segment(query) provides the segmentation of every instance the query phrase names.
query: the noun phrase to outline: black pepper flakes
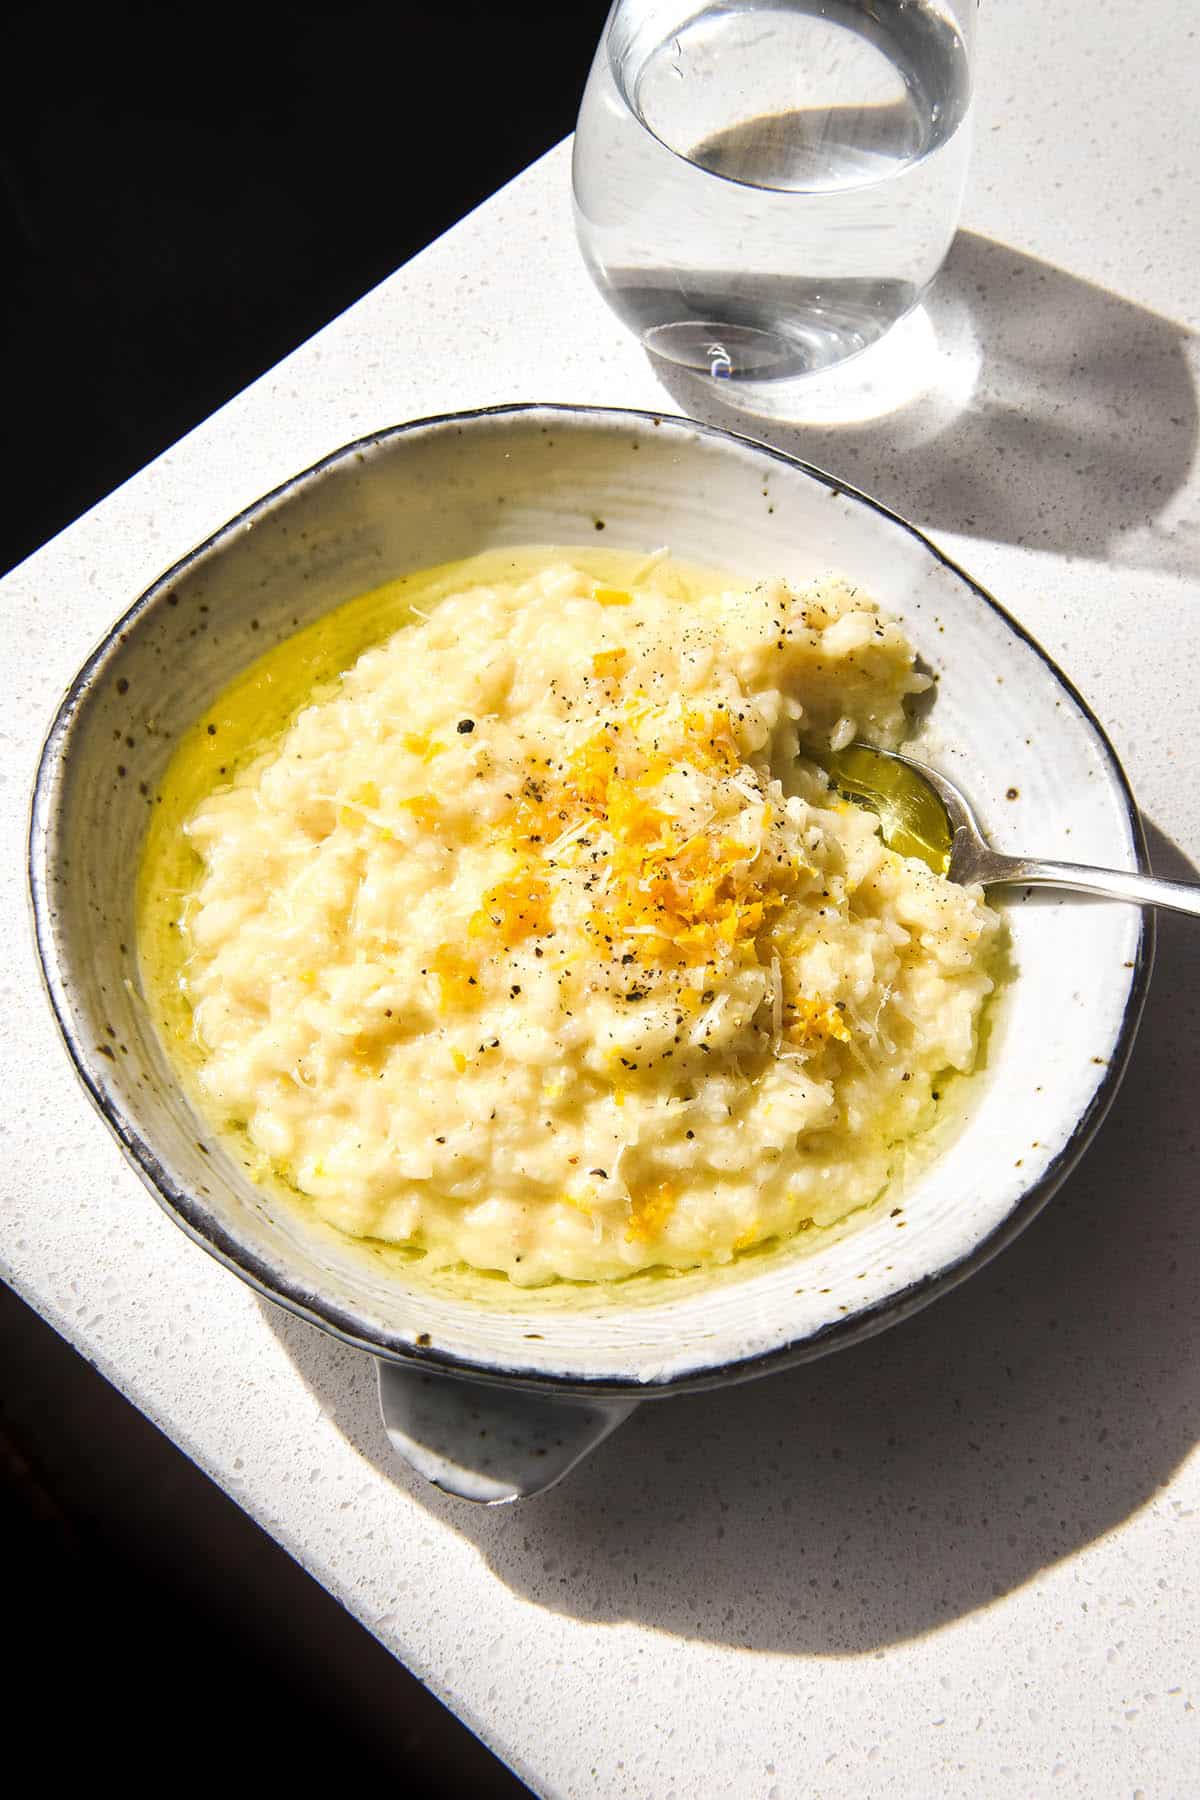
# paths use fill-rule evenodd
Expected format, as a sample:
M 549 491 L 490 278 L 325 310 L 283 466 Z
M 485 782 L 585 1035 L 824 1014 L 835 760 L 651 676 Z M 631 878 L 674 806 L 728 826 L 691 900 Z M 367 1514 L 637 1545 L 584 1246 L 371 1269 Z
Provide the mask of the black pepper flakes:
M 468 717 L 459 720 L 457 724 L 456 729 L 459 734 L 468 734 L 474 731 L 475 727 L 475 721 Z

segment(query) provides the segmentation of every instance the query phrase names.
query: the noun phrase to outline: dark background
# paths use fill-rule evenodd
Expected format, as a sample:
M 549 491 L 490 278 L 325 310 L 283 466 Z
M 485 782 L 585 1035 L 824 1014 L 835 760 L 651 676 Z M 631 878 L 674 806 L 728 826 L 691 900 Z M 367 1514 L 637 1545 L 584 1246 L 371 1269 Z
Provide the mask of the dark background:
M 0 569 L 20 561 L 569 132 L 607 7 L 604 0 L 504 4 L 185 7 L 120 0 L 69 11 L 17 1 L 0 26 L 6 84 L 0 119 L 6 504 L 0 517 Z M 7 1694 L 11 1736 L 52 1704 L 62 1719 L 51 1748 L 60 1781 L 111 1771 L 137 1788 L 143 1780 L 311 1781 L 329 1767 L 354 1781 L 384 1775 L 397 1793 L 517 1797 L 527 1791 L 195 1468 L 13 1296 L 0 1289 L 0 1526 L 6 1551 L 5 1630 L 19 1673 Z
M 4 261 L 4 397 L 10 452 L 0 565 L 10 567 L 157 454 L 571 131 L 606 0 L 362 4 L 213 7 L 116 0 L 76 10 L 10 0 L 0 31 L 6 80 L 0 127 Z

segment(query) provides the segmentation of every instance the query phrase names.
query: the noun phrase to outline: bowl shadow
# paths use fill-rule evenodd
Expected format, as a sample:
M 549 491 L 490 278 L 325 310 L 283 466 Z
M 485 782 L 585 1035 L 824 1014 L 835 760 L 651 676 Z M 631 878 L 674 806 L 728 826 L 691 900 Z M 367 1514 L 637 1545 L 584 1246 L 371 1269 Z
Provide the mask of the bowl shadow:
M 475 1547 L 501 1582 L 536 1605 L 589 1622 L 629 1621 L 685 1638 L 773 1653 L 863 1655 L 936 1629 L 1005 1595 L 1109 1531 L 1154 1500 L 1200 1436 L 1200 1217 L 1197 1206 L 1200 968 L 1195 923 L 1162 912 L 1155 976 L 1133 1059 L 1109 1116 L 1080 1167 L 1016 1244 L 961 1287 L 901 1326 L 819 1363 L 745 1385 L 646 1405 L 556 1490 L 511 1509 L 485 1510 L 442 1496 L 396 1460 L 382 1431 L 368 1361 L 265 1301 L 266 1318 L 306 1383 L 362 1455 Z M 1198 870 L 1147 821 L 1152 864 L 1158 874 L 1195 881 Z
M 977 234 L 962 231 L 924 305 L 936 342 L 924 385 L 876 417 L 833 423 L 816 415 L 802 381 L 771 402 L 783 416 L 761 416 L 750 394 L 650 356 L 656 375 L 687 415 L 759 438 L 844 478 L 926 528 L 1187 575 L 1200 574 L 1200 521 L 1168 518 L 1172 498 L 1187 482 L 1200 428 L 1195 380 L 1188 360 L 1195 341 L 1184 327 L 1051 265 Z M 848 388 L 868 363 L 847 364 Z M 885 359 L 888 340 L 866 356 Z

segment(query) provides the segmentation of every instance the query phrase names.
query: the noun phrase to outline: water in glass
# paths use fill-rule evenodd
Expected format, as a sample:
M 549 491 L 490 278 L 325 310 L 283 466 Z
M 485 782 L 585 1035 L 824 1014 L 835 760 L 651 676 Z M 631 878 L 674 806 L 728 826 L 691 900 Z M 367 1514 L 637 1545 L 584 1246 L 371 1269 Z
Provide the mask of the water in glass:
M 761 381 L 829 368 L 870 345 L 917 302 L 945 256 L 956 225 L 969 148 L 972 79 L 968 47 L 975 0 L 753 0 L 687 5 L 664 0 L 619 0 L 606 25 L 582 103 L 573 155 L 577 230 L 588 267 L 613 309 L 656 355 L 715 376 Z

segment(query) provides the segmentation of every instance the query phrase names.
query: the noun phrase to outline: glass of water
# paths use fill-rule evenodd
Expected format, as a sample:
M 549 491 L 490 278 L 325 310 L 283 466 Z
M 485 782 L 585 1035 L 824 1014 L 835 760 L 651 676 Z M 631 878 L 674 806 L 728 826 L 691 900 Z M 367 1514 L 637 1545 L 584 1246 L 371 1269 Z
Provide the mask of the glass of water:
M 574 145 L 573 177 L 578 237 L 589 270 L 612 309 L 655 355 L 708 376 L 757 383 L 818 373 L 867 348 L 916 305 L 946 256 L 957 222 L 969 153 L 976 0 L 616 0 L 606 24 L 584 94 Z

